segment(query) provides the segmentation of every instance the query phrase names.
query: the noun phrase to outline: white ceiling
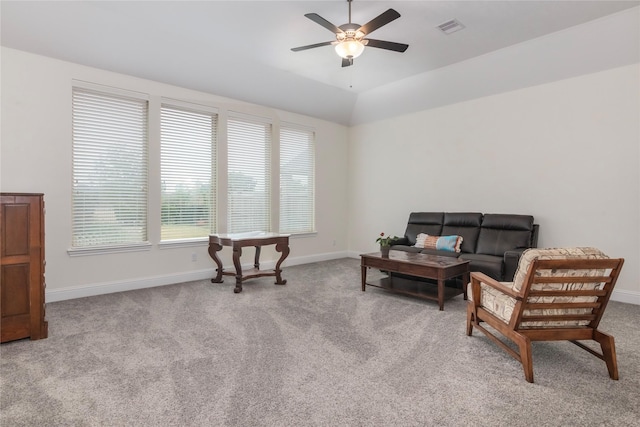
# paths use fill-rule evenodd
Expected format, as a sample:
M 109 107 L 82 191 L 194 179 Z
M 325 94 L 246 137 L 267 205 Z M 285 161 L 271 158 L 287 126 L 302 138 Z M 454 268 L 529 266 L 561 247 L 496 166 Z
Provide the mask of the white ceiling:
M 396 10 L 403 16 L 372 33 L 372 38 L 410 44 L 405 54 L 368 47 L 352 67 L 343 68 L 331 45 L 295 53 L 289 48 L 335 39 L 330 31 L 303 16 L 312 11 L 338 26 L 348 22 L 348 4 L 346 0 L 262 1 L 4 1 L 0 2 L 1 42 L 4 46 L 90 66 L 301 113 L 337 122 L 348 123 L 348 112 L 360 94 L 403 79 L 437 69 L 609 15 L 639 5 L 640 1 L 384 1 L 354 0 L 352 4 L 352 22 L 364 24 L 389 8 Z M 437 25 L 455 18 L 467 27 L 461 31 L 446 36 L 437 29 Z

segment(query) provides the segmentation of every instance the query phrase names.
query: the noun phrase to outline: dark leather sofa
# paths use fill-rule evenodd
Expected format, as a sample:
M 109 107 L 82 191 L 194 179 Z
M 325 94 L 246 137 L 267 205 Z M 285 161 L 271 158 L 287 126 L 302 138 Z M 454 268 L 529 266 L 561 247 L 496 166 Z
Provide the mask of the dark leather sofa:
M 539 224 L 534 224 L 534 217 L 529 215 L 498 214 L 435 212 L 414 212 L 410 214 L 404 237 L 392 241 L 391 249 L 445 256 L 451 256 L 470 261 L 470 271 L 477 271 L 482 272 L 500 281 L 512 281 L 520 256 L 525 249 L 537 246 Z M 464 237 L 459 252 L 453 252 L 427 248 L 421 248 L 415 247 L 417 235 L 421 233 L 438 236 L 458 235 Z

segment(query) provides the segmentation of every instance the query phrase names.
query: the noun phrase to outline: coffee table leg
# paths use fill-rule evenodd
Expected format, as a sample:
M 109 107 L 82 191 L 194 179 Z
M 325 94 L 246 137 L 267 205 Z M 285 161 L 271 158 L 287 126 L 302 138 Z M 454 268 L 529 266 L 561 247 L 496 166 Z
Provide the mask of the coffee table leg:
M 364 293 L 365 289 L 366 281 L 367 267 L 363 265 L 361 267 L 361 289 Z
M 444 279 L 440 278 L 438 280 L 438 297 L 439 311 L 443 311 L 444 307 Z
M 468 270 L 467 272 L 463 274 L 463 297 L 465 301 L 468 299 L 467 293 L 467 289 L 470 281 L 470 274 Z

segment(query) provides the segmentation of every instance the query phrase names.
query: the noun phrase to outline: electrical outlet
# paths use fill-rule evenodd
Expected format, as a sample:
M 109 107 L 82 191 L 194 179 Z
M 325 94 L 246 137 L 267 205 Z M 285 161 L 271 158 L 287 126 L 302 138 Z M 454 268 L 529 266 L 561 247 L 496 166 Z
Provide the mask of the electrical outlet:
M 191 260 L 192 262 L 196 262 L 197 260 L 197 253 L 192 253 L 191 256 Z

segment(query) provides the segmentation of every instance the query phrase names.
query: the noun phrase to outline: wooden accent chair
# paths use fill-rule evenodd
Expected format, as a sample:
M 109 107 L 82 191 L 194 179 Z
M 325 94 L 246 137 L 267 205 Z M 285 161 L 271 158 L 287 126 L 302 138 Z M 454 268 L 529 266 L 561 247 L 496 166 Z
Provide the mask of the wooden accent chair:
M 499 282 L 482 273 L 472 271 L 469 289 L 469 302 L 467 312 L 467 335 L 472 336 L 473 327 L 477 328 L 523 365 L 526 381 L 533 383 L 533 371 L 531 341 L 569 340 L 605 362 L 611 379 L 618 380 L 618 373 L 614 338 L 597 329 L 625 259 L 611 259 L 596 248 L 558 248 L 553 249 L 528 249 L 522 254 L 513 282 Z M 482 326 L 484 322 L 518 346 L 518 353 L 499 338 Z M 578 340 L 593 340 L 599 343 L 602 353 L 595 351 Z

